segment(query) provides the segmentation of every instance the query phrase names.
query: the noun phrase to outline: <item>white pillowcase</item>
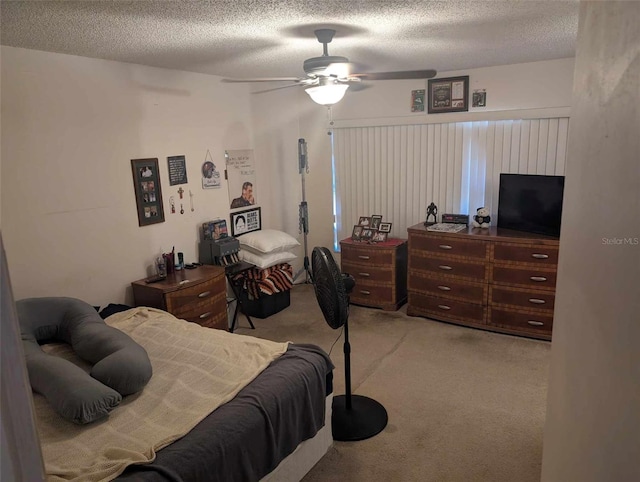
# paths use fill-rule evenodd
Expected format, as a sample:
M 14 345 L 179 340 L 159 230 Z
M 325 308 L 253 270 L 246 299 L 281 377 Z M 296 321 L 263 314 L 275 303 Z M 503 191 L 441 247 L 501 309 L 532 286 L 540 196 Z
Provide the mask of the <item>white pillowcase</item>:
M 238 239 L 242 248 L 257 254 L 266 253 L 285 252 L 301 244 L 295 238 L 288 234 L 278 230 L 267 229 L 252 232 L 242 235 Z
M 240 259 L 247 262 L 255 265 L 260 268 L 265 269 L 273 266 L 277 264 L 286 263 L 298 257 L 290 252 L 280 252 L 264 254 L 258 254 L 242 249 L 239 252 Z

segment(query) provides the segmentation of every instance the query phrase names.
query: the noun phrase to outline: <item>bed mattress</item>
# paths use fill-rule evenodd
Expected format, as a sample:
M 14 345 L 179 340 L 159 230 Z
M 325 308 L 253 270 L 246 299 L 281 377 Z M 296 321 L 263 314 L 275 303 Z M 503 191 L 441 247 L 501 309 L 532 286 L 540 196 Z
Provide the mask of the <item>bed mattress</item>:
M 175 481 L 193 482 L 206 481 L 258 481 L 270 472 L 302 442 L 313 437 L 325 424 L 325 398 L 332 390 L 332 363 L 324 351 L 317 346 L 291 344 L 283 355 L 276 359 L 254 380 L 237 394 L 235 398 L 221 406 L 203 420 L 185 436 L 158 452 L 155 460 L 151 464 L 129 466 L 117 480 L 158 482 Z

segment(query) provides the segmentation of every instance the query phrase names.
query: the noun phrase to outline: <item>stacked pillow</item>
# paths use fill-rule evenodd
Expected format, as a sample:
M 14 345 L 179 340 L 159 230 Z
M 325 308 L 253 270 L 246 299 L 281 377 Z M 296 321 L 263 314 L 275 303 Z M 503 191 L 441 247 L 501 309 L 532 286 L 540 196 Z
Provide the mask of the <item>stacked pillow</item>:
M 289 262 L 298 256 L 289 251 L 301 244 L 298 241 L 287 233 L 277 230 L 267 229 L 251 232 L 243 235 L 238 238 L 240 245 L 240 258 L 245 261 L 255 265 L 260 268 L 265 269 L 278 264 Z

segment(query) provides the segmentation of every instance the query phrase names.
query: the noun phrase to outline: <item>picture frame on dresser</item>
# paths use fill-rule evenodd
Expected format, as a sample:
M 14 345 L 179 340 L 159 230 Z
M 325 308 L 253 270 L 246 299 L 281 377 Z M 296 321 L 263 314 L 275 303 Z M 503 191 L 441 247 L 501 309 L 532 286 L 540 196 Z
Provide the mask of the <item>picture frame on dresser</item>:
M 354 225 L 351 238 L 355 241 L 360 241 L 362 233 L 364 227 L 360 225 Z
M 393 223 L 387 222 L 381 222 L 378 228 L 379 231 L 383 233 L 389 233 L 391 232 L 392 224 Z
M 383 217 L 382 215 L 372 215 L 371 218 L 371 228 L 376 230 L 380 228 L 379 227 L 382 221 Z

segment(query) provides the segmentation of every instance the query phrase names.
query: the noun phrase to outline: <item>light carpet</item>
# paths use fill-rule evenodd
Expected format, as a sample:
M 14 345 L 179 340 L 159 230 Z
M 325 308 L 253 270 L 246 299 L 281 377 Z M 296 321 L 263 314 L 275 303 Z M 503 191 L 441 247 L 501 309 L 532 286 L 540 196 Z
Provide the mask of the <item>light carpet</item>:
M 360 442 L 337 442 L 305 478 L 305 482 L 348 480 L 353 481 L 459 481 L 524 482 L 540 480 L 544 420 L 551 344 L 547 342 L 488 332 L 406 315 L 406 305 L 395 313 L 352 305 L 349 320 L 351 349 L 352 392 L 376 399 L 384 405 L 389 415 L 388 426 L 375 437 Z M 341 330 L 332 330 L 323 319 L 311 285 L 301 284 L 292 289 L 290 307 L 266 319 L 253 319 L 256 329 L 249 329 L 244 315 L 239 315 L 239 327 L 236 332 L 276 341 L 317 344 L 328 352 Z M 330 352 L 334 365 L 334 394 L 344 394 L 344 368 L 343 341 L 341 337 Z

